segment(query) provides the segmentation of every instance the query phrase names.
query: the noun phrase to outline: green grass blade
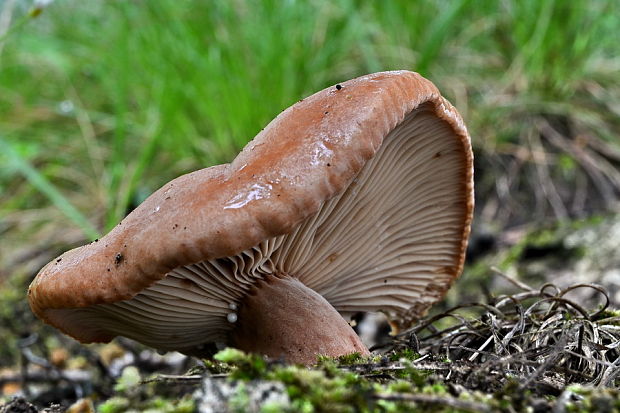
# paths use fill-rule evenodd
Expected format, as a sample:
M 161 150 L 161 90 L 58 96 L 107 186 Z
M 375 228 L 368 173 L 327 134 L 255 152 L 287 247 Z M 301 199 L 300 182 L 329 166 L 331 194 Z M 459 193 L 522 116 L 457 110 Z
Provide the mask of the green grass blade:
M 438 16 L 436 21 L 430 28 L 430 32 L 427 39 L 420 52 L 420 59 L 415 69 L 424 75 L 428 75 L 429 68 L 436 59 L 443 47 L 442 47 L 449 35 L 452 34 L 451 28 L 459 18 L 463 18 L 462 15 L 463 10 L 470 2 L 470 0 L 462 0 L 458 2 L 449 3 L 451 7 L 446 7 L 443 13 Z
M 79 226 L 87 237 L 94 239 L 100 236 L 99 232 L 86 217 L 77 210 L 47 179 L 47 178 L 38 171 L 23 158 L 19 154 L 11 145 L 2 138 L 0 138 L 0 150 L 7 155 L 9 166 L 20 172 L 28 181 L 32 185 L 43 194 L 62 212 L 72 221 Z

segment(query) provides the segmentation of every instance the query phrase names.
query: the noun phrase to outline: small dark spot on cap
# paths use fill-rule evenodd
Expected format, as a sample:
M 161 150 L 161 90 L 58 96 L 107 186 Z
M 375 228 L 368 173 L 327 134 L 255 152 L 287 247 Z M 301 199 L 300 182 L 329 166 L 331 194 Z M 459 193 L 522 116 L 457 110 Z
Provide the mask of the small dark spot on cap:
M 62 258 L 58 258 L 56 261 L 56 263 L 58 263 L 62 261 Z
M 437 152 L 434 156 L 433 158 L 437 158 L 441 157 L 441 152 Z
M 384 284 L 388 283 L 387 282 L 387 279 L 384 279 Z
M 122 262 L 123 258 L 123 255 L 121 253 L 117 253 L 115 256 L 114 260 L 116 265 L 118 265 Z
M 98 238 L 93 241 L 96 243 L 100 240 Z
M 183 229 L 186 230 L 187 228 L 187 226 L 184 226 Z
M 168 196 L 164 199 L 167 200 L 172 199 L 170 198 L 172 197 Z
M 341 90 L 342 88 L 343 87 L 339 84 L 337 84 L 336 87 L 337 90 Z
M 324 113 L 325 115 L 329 113 L 329 111 L 325 111 Z
M 107 272 L 110 272 L 110 268 L 107 268 Z
M 327 166 L 330 167 L 332 165 L 329 163 L 327 163 Z

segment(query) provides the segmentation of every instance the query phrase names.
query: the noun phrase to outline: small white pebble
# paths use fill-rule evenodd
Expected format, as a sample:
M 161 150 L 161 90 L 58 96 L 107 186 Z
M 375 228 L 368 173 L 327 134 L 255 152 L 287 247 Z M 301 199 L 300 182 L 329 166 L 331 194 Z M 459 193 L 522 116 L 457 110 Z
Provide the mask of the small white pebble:
M 235 313 L 229 313 L 228 315 L 227 313 L 227 318 L 228 322 L 233 323 L 235 323 L 237 320 L 237 314 Z
M 229 309 L 234 311 L 237 310 L 238 306 L 237 308 L 237 304 L 233 303 L 230 303 L 229 305 Z

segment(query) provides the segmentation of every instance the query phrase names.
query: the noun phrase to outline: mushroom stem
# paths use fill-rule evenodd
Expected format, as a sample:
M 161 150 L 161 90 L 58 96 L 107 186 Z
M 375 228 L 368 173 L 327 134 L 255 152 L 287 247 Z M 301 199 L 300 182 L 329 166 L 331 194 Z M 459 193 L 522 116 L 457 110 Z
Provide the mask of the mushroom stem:
M 323 297 L 296 279 L 285 275 L 271 275 L 256 284 L 239 306 L 237 325 L 232 333 L 232 344 L 241 350 L 263 354 L 275 358 L 283 358 L 290 362 L 300 363 L 308 365 L 316 362 L 318 355 L 325 355 L 334 357 L 357 352 L 365 356 L 371 354 L 351 327 Z

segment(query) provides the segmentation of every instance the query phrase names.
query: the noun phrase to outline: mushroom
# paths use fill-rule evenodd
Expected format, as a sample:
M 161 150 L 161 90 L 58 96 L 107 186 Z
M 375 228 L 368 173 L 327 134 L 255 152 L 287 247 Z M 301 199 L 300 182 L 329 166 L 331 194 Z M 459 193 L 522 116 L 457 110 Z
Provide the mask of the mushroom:
M 287 108 L 253 139 L 231 163 L 199 170 L 176 178 L 155 192 L 101 239 L 69 251 L 43 267 L 27 292 L 32 310 L 39 318 L 82 342 L 107 342 L 119 334 L 161 350 L 175 350 L 198 356 L 210 354 L 216 345 L 232 345 L 241 349 L 305 364 L 314 363 L 318 354 L 337 356 L 353 352 L 369 353 L 345 319 L 360 311 L 384 312 L 395 330 L 408 327 L 441 298 L 462 270 L 473 207 L 473 160 L 468 133 L 459 114 L 440 94 L 432 83 L 413 72 L 396 71 L 371 74 L 323 90 Z

